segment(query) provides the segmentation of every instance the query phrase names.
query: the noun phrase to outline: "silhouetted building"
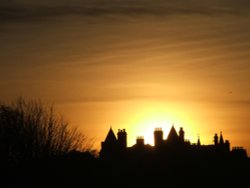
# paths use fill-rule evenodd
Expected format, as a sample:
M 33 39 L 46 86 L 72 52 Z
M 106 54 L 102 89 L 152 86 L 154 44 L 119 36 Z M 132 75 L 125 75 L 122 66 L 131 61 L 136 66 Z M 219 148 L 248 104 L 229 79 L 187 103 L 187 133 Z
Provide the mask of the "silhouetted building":
M 192 144 L 187 140 L 185 138 L 185 133 L 183 128 L 181 127 L 178 134 L 173 125 L 166 139 L 163 138 L 163 132 L 161 128 L 156 128 L 154 131 L 154 147 L 148 144 L 145 146 L 144 139 L 142 136 L 137 137 L 136 144 L 130 147 L 127 147 L 127 134 L 125 130 L 126 129 L 118 130 L 118 137 L 117 139 L 111 127 L 106 138 L 102 145 L 100 153 L 100 157 L 103 159 L 110 159 L 129 156 L 132 152 L 134 154 L 130 156 L 135 156 L 148 157 L 145 155 L 154 155 L 158 157 L 164 158 L 171 157 L 183 157 L 192 159 L 195 158 L 211 158 L 236 157 L 247 157 L 246 150 L 241 147 L 233 147 L 232 151 L 230 151 L 230 144 L 228 140 L 224 140 L 222 133 L 220 131 L 220 138 L 216 132 L 214 138 L 214 143 L 210 145 L 202 145 L 200 141 L 200 137 L 198 136 L 197 143 Z
M 126 129 L 119 129 L 116 137 L 111 127 L 106 137 L 105 141 L 102 142 L 101 145 L 100 157 L 104 159 L 115 159 L 120 158 L 127 148 L 127 134 L 125 130 Z

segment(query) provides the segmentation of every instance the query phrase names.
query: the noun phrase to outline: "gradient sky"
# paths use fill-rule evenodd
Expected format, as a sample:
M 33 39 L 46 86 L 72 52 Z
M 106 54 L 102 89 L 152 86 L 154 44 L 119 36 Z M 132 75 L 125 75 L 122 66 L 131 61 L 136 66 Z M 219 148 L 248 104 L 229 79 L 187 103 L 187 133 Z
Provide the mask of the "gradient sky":
M 174 124 L 176 128 L 183 127 L 186 132 L 186 138 L 195 143 L 199 134 L 202 144 L 211 144 L 215 133 L 222 131 L 225 139 L 229 139 L 231 146 L 244 146 L 250 155 L 250 1 L 246 0 L 108 0 L 42 0 L 8 0 L 0 3 L 0 101 L 10 101 L 20 96 L 34 99 L 38 98 L 49 103 L 54 103 L 56 110 L 64 116 L 73 126 L 77 126 L 90 138 L 94 138 L 96 147 L 100 147 L 100 142 L 104 140 L 111 125 L 115 131 L 124 128 L 128 131 L 128 146 L 134 145 L 136 136 L 145 136 L 145 143 L 152 143 L 153 132 L 155 127 L 163 127 L 165 139 L 170 128 Z

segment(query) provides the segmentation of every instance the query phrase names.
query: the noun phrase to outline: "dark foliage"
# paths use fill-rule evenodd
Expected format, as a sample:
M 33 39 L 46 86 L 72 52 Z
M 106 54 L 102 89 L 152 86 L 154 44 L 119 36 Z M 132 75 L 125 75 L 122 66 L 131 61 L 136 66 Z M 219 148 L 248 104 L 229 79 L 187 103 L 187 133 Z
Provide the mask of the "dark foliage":
M 41 159 L 65 154 L 75 150 L 82 151 L 91 150 L 91 145 L 84 135 L 75 128 L 71 127 L 62 117 L 54 112 L 53 106 L 48 107 L 44 105 L 39 101 L 32 100 L 28 101 L 23 98 L 20 98 L 11 104 L 1 104 L 0 107 L 0 166 L 14 166 L 24 162 L 36 159 Z

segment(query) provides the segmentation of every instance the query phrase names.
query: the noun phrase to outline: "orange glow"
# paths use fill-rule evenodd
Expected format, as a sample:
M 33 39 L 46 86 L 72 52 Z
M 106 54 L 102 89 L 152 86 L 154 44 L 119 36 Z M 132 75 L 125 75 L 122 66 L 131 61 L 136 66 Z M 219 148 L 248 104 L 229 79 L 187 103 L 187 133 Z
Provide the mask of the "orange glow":
M 164 1 L 151 7 L 151 3 L 139 3 L 138 8 L 145 11 L 133 12 L 125 12 L 129 8 L 123 0 L 119 10 L 111 11 L 114 5 L 102 11 L 104 7 L 98 8 L 91 14 L 84 14 L 84 10 L 89 10 L 89 3 L 85 9 L 85 3 L 80 3 L 83 10 L 81 14 L 60 14 L 52 19 L 47 15 L 43 18 L 39 11 L 39 20 L 45 20 L 36 23 L 32 16 L 21 16 L 22 22 L 18 16 L 12 17 L 12 12 L 5 14 L 10 15 L 11 21 L 6 20 L 2 27 L 0 36 L 1 46 L 0 80 L 1 100 L 6 102 L 22 95 L 29 98 L 39 98 L 46 102 L 55 104 L 59 112 L 75 126 L 79 127 L 87 137 L 93 138 L 98 150 L 111 125 L 114 131 L 125 128 L 128 134 L 128 146 L 134 145 L 137 136 L 144 136 L 146 143 L 153 144 L 153 132 L 155 128 L 162 127 L 165 139 L 173 123 L 177 131 L 183 126 L 185 133 L 185 138 L 189 139 L 192 143 L 196 142 L 199 133 L 202 144 L 211 144 L 215 133 L 223 132 L 225 139 L 229 139 L 233 146 L 245 146 L 250 154 L 250 89 L 249 85 L 250 81 L 250 23 L 248 4 L 244 10 L 233 11 L 236 3 L 226 3 L 225 7 L 216 8 L 218 3 L 208 2 L 208 8 L 199 5 L 195 6 L 187 6 L 187 11 L 183 11 L 182 3 L 176 3 Z M 103 6 L 103 3 L 92 3 L 96 6 Z M 201 6 L 201 11 L 194 11 Z
M 172 125 L 176 128 L 177 132 L 180 127 L 184 127 L 187 137 L 193 141 L 197 139 L 197 134 L 195 128 L 194 122 L 190 118 L 184 111 L 182 111 L 180 106 L 175 108 L 173 104 L 166 105 L 162 103 L 156 102 L 144 102 L 137 106 L 137 108 L 133 109 L 133 115 L 129 116 L 127 121 L 125 120 L 125 124 L 124 128 L 126 128 L 128 135 L 128 145 L 131 146 L 135 143 L 137 136 L 143 136 L 146 144 L 154 145 L 154 138 L 153 133 L 155 128 L 162 128 L 164 135 L 165 140 Z M 192 133 L 193 131 L 195 136 L 194 138 Z
M 198 135 L 200 136 L 201 144 L 212 144 L 213 140 L 213 135 L 222 131 L 225 139 L 229 139 L 232 146 L 243 145 L 247 145 L 247 141 L 239 143 L 239 140 L 243 134 L 238 132 L 236 128 L 227 126 L 234 124 L 242 124 L 236 117 L 234 121 L 229 118 L 224 118 L 228 115 L 234 117 L 240 116 L 245 117 L 244 113 L 236 114 L 233 110 L 229 112 L 223 112 L 223 108 L 219 105 L 211 105 L 211 103 L 202 103 L 178 102 L 173 100 L 172 102 L 167 101 L 147 100 L 139 100 L 135 101 L 109 102 L 87 103 L 71 103 L 58 106 L 62 114 L 66 114 L 66 117 L 71 120 L 70 123 L 77 126 L 90 138 L 94 139 L 96 148 L 100 150 L 100 144 L 105 138 L 108 131 L 111 125 L 116 135 L 118 129 L 126 129 L 127 132 L 128 146 L 135 145 L 137 136 L 143 136 L 146 144 L 154 145 L 153 133 L 155 128 L 162 128 L 165 140 L 173 123 L 178 132 L 180 127 L 183 127 L 185 132 L 185 139 L 189 139 L 192 144 L 197 142 Z M 246 138 L 248 133 L 246 132 Z

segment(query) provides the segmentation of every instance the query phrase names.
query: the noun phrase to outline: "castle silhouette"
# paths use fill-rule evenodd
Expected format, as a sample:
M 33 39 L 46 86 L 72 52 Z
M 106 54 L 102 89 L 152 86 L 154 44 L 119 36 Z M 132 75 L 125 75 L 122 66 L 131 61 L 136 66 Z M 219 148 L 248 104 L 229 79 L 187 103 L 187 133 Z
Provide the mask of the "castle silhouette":
M 127 145 L 127 133 L 125 129 L 119 129 L 116 137 L 112 128 L 111 127 L 105 139 L 101 144 L 100 157 L 102 159 L 108 160 L 123 159 L 143 158 L 143 160 L 150 159 L 162 159 L 170 158 L 201 159 L 212 159 L 235 158 L 241 158 L 239 159 L 247 158 L 247 154 L 246 150 L 242 147 L 233 147 L 230 150 L 230 144 L 229 140 L 224 140 L 222 133 L 221 131 L 219 136 L 216 132 L 213 138 L 213 144 L 209 145 L 202 145 L 198 136 L 197 143 L 190 143 L 190 141 L 185 139 L 185 133 L 183 128 L 181 127 L 178 134 L 174 126 L 172 126 L 168 135 L 166 139 L 163 138 L 163 132 L 162 128 L 156 128 L 154 131 L 154 146 L 149 145 L 144 143 L 144 137 L 137 137 L 136 142 L 133 146 L 129 147 Z

